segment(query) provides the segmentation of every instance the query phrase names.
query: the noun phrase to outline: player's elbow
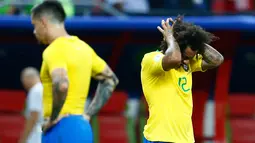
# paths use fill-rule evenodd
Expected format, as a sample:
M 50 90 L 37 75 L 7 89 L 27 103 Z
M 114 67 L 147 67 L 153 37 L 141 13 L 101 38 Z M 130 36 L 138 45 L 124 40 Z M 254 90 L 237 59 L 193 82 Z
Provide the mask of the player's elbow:
M 119 79 L 117 77 L 115 85 L 117 86 L 119 83 Z
M 112 82 L 114 86 L 117 86 L 119 84 L 119 80 L 115 74 L 112 78 Z
M 182 58 L 181 53 L 179 52 L 174 52 L 171 57 L 168 57 L 170 63 L 172 63 L 178 66 L 181 64 Z
M 115 74 L 112 75 L 112 76 L 104 78 L 105 79 L 99 80 L 99 83 L 104 84 L 109 86 L 107 87 L 110 87 L 114 89 L 119 83 L 119 80 Z
M 68 91 L 69 86 L 69 82 L 67 78 L 59 78 L 56 80 L 54 80 L 53 85 L 55 91 L 56 89 L 56 92 L 60 92 L 63 93 Z
M 221 55 L 219 55 L 219 56 L 215 63 L 215 67 L 216 65 L 217 67 L 221 65 L 224 61 L 224 57 Z
M 67 92 L 68 90 L 68 82 L 65 82 L 61 84 L 60 87 L 60 91 L 63 92 Z
M 165 56 L 162 61 L 162 65 L 164 70 L 167 71 L 173 68 L 179 67 L 181 65 L 181 61 L 182 57 L 181 59 L 181 54 L 173 54 L 170 56 Z

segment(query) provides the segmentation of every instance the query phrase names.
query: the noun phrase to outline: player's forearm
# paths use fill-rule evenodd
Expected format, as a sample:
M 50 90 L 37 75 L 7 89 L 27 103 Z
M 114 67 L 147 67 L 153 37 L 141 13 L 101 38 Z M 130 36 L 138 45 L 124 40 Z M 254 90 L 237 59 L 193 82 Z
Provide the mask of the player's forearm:
M 65 102 L 68 90 L 68 87 L 69 83 L 67 77 L 55 76 L 53 80 L 53 101 L 52 112 L 51 116 L 50 121 L 54 121 L 58 117 L 61 110 Z
M 112 77 L 104 80 L 99 81 L 99 83 L 96 92 L 95 97 L 93 99 L 86 112 L 87 115 L 92 116 L 96 114 L 101 109 L 111 96 L 114 90 L 118 83 L 118 79 L 114 74 Z
M 22 143 L 26 142 L 34 127 L 35 127 L 38 120 L 38 113 L 34 113 L 37 115 L 33 116 L 32 116 L 26 120 L 24 130 L 20 139 L 19 142 Z
M 181 52 L 178 44 L 173 37 L 169 40 L 168 47 L 167 51 L 166 49 L 165 55 L 163 59 L 163 63 L 162 64 L 165 71 L 166 69 L 166 71 L 180 66 L 182 58 L 181 56 Z
M 215 49 L 211 46 L 207 44 L 205 44 L 205 48 L 202 57 L 203 55 L 203 60 L 208 64 L 206 65 L 211 67 L 210 68 L 216 67 L 222 64 L 224 60 L 224 57 Z
M 173 56 L 179 58 L 181 61 L 181 54 L 180 49 L 177 42 L 175 40 L 173 36 L 172 36 L 167 44 L 168 48 L 165 53 L 166 56 L 173 57 Z

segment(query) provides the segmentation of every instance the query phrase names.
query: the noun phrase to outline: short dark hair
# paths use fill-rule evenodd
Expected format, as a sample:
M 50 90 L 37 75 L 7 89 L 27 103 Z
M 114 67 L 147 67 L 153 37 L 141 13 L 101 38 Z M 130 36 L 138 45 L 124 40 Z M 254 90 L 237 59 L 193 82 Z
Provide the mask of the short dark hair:
M 212 33 L 206 31 L 202 28 L 199 26 L 187 22 L 183 22 L 183 16 L 179 16 L 174 20 L 176 21 L 173 27 L 173 35 L 180 48 L 181 52 L 183 53 L 184 49 L 185 50 L 189 45 L 191 49 L 195 51 L 198 51 L 199 54 L 203 53 L 204 49 L 204 43 L 208 44 L 217 39 L 219 39 L 212 34 Z M 167 45 L 166 41 L 162 41 L 160 47 L 163 51 L 164 53 L 167 49 Z
M 32 12 L 34 18 L 40 18 L 43 14 L 52 16 L 52 20 L 56 20 L 58 22 L 64 22 L 66 18 L 66 14 L 62 5 L 59 1 L 47 0 L 44 1 L 38 5 L 37 5 L 33 8 L 31 12 Z

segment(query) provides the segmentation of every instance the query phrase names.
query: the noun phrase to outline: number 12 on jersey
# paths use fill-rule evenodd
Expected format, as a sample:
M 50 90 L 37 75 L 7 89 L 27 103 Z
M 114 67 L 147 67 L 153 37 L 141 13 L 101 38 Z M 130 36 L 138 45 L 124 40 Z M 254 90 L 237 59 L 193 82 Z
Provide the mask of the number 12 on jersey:
M 190 89 L 191 88 L 185 88 L 186 84 L 187 84 L 187 80 L 186 77 L 180 77 L 178 81 L 178 84 L 180 87 L 184 92 L 188 92 Z

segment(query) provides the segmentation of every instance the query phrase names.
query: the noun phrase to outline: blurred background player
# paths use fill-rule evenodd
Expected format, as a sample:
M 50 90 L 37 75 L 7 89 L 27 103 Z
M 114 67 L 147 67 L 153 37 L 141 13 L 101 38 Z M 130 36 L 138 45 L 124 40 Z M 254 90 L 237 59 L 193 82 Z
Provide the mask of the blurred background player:
M 41 78 L 44 89 L 43 101 L 44 105 L 44 118 L 49 119 L 45 124 L 43 128 L 44 133 L 42 142 L 47 143 L 54 143 L 59 142 L 68 143 L 73 142 L 80 143 L 93 143 L 93 138 L 92 131 L 89 122 L 90 118 L 97 113 L 110 97 L 113 91 L 118 83 L 118 79 L 112 71 L 107 65 L 94 51 L 91 47 L 77 37 L 69 35 L 65 30 L 64 23 L 66 15 L 62 6 L 58 1 L 44 1 L 32 9 L 32 23 L 34 26 L 34 33 L 36 37 L 40 42 L 49 46 L 43 51 L 43 61 L 41 69 Z M 98 80 L 99 82 L 95 97 L 87 109 L 85 116 L 84 114 L 84 108 L 90 84 L 91 76 Z
M 141 77 L 144 94 L 149 107 L 149 118 L 144 129 L 144 137 L 145 135 L 144 143 L 157 142 L 194 143 L 194 137 L 192 123 L 192 90 L 192 73 L 198 71 L 205 71 L 208 69 L 214 68 L 220 65 L 223 61 L 223 56 L 208 44 L 215 38 L 211 33 L 204 31 L 201 27 L 188 23 L 182 21 L 182 17 L 178 17 L 175 21 L 169 18 L 166 21 L 162 20 L 162 28 L 158 26 L 158 30 L 164 35 L 164 40 L 161 45 L 162 51 L 151 52 L 144 55 L 142 62 Z M 168 23 L 172 22 L 172 26 Z
M 42 99 L 43 89 L 42 85 L 40 81 L 39 73 L 35 68 L 31 67 L 27 67 L 22 71 L 21 76 L 21 80 L 24 87 L 28 92 L 28 95 L 26 101 L 26 107 L 25 114 L 26 118 L 25 127 L 21 136 L 19 143 L 41 143 L 42 131 L 43 114 Z

